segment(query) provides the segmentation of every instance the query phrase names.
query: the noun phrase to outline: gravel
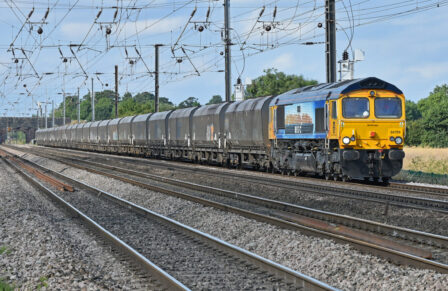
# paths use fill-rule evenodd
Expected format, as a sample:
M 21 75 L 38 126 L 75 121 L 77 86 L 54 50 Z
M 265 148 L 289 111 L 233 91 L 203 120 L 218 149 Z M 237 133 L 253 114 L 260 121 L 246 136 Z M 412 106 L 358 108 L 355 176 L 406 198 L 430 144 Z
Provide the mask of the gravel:
M 385 215 L 386 208 L 385 204 L 345 198 L 315 193 L 311 193 L 304 190 L 297 190 L 285 189 L 249 181 L 242 179 L 235 183 L 236 179 L 218 175 L 220 171 L 228 171 L 225 169 L 216 169 L 217 173 L 214 177 L 199 172 L 195 173 L 193 172 L 187 173 L 183 171 L 176 171 L 174 166 L 171 168 L 153 167 L 149 166 L 152 173 L 177 179 L 186 180 L 190 182 L 216 187 L 285 202 L 322 210 L 356 217 L 422 231 L 441 235 L 448 236 L 448 215 L 435 211 L 404 208 L 396 206 L 388 206 L 387 215 Z M 358 189 L 362 189 L 362 186 L 354 184 L 346 184 L 346 188 Z M 260 173 L 245 171 L 245 174 L 249 173 L 252 175 L 263 175 Z M 314 183 L 326 183 L 318 179 L 313 179 Z M 381 192 L 387 193 L 392 191 L 385 189 L 380 189 Z M 293 178 L 279 176 L 278 178 L 288 180 Z M 140 166 L 136 166 L 135 170 L 144 168 Z M 121 167 L 127 167 L 120 164 Z M 203 166 L 194 166 L 200 168 Z
M 404 208 L 396 206 L 388 206 L 387 215 L 384 214 L 386 209 L 385 204 L 331 196 L 325 194 L 311 193 L 304 190 L 295 190 L 279 188 L 242 179 L 235 183 L 235 178 L 230 178 L 218 174 L 229 170 L 224 168 L 207 167 L 185 163 L 179 165 L 195 169 L 213 169 L 217 175 L 211 176 L 199 171 L 195 172 L 176 171 L 176 163 L 168 161 L 150 161 L 173 166 L 167 168 L 162 166 L 144 165 L 145 160 L 112 155 L 97 154 L 89 157 L 91 161 L 99 160 L 106 163 L 126 168 L 134 161 L 133 170 L 149 171 L 155 174 L 221 188 L 262 197 L 322 210 L 380 222 L 407 228 L 448 236 L 448 215 L 433 211 Z M 345 183 L 343 187 L 354 189 L 362 189 L 363 185 L 351 183 Z M 308 182 L 312 181 L 316 184 L 325 184 L 329 182 L 320 179 L 302 178 Z M 244 171 L 245 175 L 261 176 L 266 175 L 260 172 Z M 86 152 L 66 151 L 73 155 L 81 157 L 86 156 Z M 275 176 L 281 180 L 292 180 L 298 178 L 282 176 Z M 392 193 L 393 191 L 386 188 L 376 188 L 383 193 Z M 338 183 L 336 187 L 342 187 Z
M 330 240 L 311 237 L 303 235 L 297 232 L 284 229 L 197 204 L 136 187 L 125 183 L 77 169 L 73 169 L 63 164 L 27 154 L 28 158 L 44 166 L 48 167 L 111 193 L 186 224 L 265 257 L 341 289 L 350 290 L 395 290 L 399 289 L 416 290 L 444 290 L 448 284 L 448 275 L 429 270 L 421 270 L 405 266 L 397 266 L 377 257 L 359 252 L 348 245 L 337 244 Z
M 37 191 L 1 160 L 0 165 L 0 217 L 2 217 L 0 227 L 0 278 L 19 289 L 24 290 L 46 289 L 55 290 L 99 290 L 122 289 L 128 290 L 145 289 L 155 289 L 148 280 L 143 278 L 141 273 L 123 259 L 121 255 L 111 252 L 109 247 L 83 227 L 78 225 L 77 219 L 69 217 L 66 213 L 61 211 L 41 193 Z
M 238 290 L 263 288 L 287 290 L 295 288 L 288 283 L 284 282 L 280 276 L 276 278 L 273 273 L 266 272 L 247 261 L 237 259 L 228 253 L 215 250 L 211 245 L 204 242 L 185 232 L 154 219 L 149 218 L 134 210 L 130 210 L 125 206 L 112 203 L 108 200 L 98 196 L 96 191 L 92 193 L 78 188 L 75 194 L 67 192 L 59 193 L 62 197 L 96 222 L 125 242 L 175 278 L 193 290 Z

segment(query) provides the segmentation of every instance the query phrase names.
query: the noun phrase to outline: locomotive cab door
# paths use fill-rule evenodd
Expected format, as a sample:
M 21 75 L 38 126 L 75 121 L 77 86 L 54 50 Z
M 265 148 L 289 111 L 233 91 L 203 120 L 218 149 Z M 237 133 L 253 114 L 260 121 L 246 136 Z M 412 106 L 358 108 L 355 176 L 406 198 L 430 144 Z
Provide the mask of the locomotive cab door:
M 338 113 L 337 100 L 333 100 L 329 101 L 329 119 L 328 138 L 331 139 L 338 139 L 339 137 L 339 130 Z

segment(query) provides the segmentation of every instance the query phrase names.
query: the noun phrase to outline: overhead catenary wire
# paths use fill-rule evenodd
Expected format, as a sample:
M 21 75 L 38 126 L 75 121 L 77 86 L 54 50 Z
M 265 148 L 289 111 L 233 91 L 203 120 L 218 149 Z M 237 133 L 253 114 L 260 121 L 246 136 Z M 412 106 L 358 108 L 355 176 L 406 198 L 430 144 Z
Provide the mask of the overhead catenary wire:
M 32 94 L 44 85 L 51 89 L 53 84 L 64 75 L 73 88 L 86 86 L 86 78 L 100 72 L 104 83 L 111 83 L 112 74 L 105 65 L 108 59 L 120 56 L 125 48 L 140 52 L 135 56 L 140 60 L 132 66 L 132 71 L 126 69 L 120 75 L 120 81 L 128 87 L 132 86 L 144 88 L 149 85 L 139 82 L 142 78 L 151 78 L 151 68 L 146 61 L 153 58 L 151 47 L 167 34 L 175 35 L 176 42 L 165 39 L 165 45 L 161 51 L 160 73 L 162 77 L 161 84 L 179 79 L 208 74 L 221 74 L 224 66 L 224 59 L 220 54 L 224 48 L 220 38 L 220 32 L 224 24 L 220 13 L 222 8 L 217 1 L 204 0 L 188 1 L 162 1 L 154 0 L 142 2 L 133 0 L 105 1 L 65 1 L 21 0 L 13 1 L 7 0 L 0 4 L 0 8 L 10 12 L 14 20 L 10 25 L 16 33 L 9 43 L 0 45 L 10 59 L 14 52 L 24 50 L 23 60 L 19 60 L 17 64 L 2 64 L 0 71 L 0 96 L 13 96 L 20 99 L 26 98 L 29 94 L 22 95 L 23 84 L 27 84 L 27 90 Z M 322 3 L 315 0 L 287 1 L 276 0 L 259 2 L 241 2 L 236 5 L 235 13 L 231 17 L 234 50 L 239 49 L 239 53 L 234 55 L 232 62 L 240 79 L 251 57 L 276 49 L 300 45 L 314 45 L 322 43 L 323 31 L 316 26 L 322 21 Z M 338 28 L 347 34 L 347 48 L 351 47 L 356 27 L 382 22 L 446 6 L 448 1 L 421 0 L 417 2 L 401 0 L 378 4 L 374 1 L 362 0 L 337 1 Z M 110 44 L 106 44 L 104 34 L 100 32 L 99 24 L 83 31 L 82 39 L 75 43 L 63 38 L 59 32 L 81 13 L 85 20 L 91 14 L 89 26 L 99 11 L 115 26 L 110 36 Z M 57 48 L 67 52 L 71 49 L 77 54 L 70 57 L 67 73 L 61 74 L 58 69 L 61 60 L 44 63 L 42 59 L 50 59 Z M 194 9 L 209 23 L 206 30 L 199 33 L 187 19 Z M 49 22 L 41 36 L 37 35 L 36 30 L 29 30 L 30 23 L 36 20 Z M 273 23 L 274 19 L 278 25 L 269 33 L 265 32 L 263 25 L 268 22 Z M 124 68 L 129 68 L 127 57 L 121 56 L 117 63 Z M 173 59 L 170 55 L 170 50 L 173 46 L 182 52 Z M 163 27 L 172 22 L 173 26 L 169 32 Z M 34 11 L 31 16 L 33 21 L 26 21 L 30 11 Z M 263 5 L 265 9 L 264 15 L 259 15 Z M 178 63 L 176 57 L 186 62 Z

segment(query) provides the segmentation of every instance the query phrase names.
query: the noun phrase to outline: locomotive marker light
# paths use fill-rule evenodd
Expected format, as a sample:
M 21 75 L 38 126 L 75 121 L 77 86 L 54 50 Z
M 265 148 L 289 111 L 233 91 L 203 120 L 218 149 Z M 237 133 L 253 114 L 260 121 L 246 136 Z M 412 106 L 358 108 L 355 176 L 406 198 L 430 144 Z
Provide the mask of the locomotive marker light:
M 402 144 L 403 140 L 401 137 L 396 137 L 395 139 L 395 143 L 399 145 Z
M 391 140 L 393 142 L 395 139 L 392 135 L 390 138 L 390 142 Z
M 375 97 L 376 94 L 375 91 L 370 91 L 370 97 Z
M 350 138 L 348 137 L 344 137 L 342 140 L 345 145 L 348 145 L 350 142 Z

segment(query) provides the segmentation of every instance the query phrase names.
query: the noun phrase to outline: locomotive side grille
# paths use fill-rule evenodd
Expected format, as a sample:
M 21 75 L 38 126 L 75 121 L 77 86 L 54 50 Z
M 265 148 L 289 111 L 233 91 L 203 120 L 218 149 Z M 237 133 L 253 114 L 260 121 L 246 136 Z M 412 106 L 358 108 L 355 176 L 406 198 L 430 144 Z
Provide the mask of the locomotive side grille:
M 316 108 L 315 111 L 315 119 L 316 117 L 315 124 L 315 131 L 316 133 L 320 133 L 325 132 L 325 123 L 324 108 Z
M 283 105 L 279 106 L 278 105 L 277 112 L 277 119 L 276 123 L 277 125 L 277 129 L 285 129 L 285 109 Z

